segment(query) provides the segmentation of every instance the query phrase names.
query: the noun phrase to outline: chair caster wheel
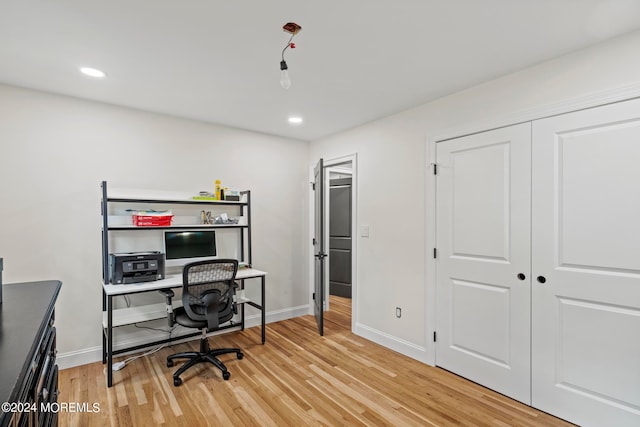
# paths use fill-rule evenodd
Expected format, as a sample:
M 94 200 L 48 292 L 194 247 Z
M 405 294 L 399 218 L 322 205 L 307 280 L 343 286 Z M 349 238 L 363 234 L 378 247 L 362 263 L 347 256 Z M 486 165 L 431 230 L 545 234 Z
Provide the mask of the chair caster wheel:
M 237 353 L 237 359 L 239 360 L 243 359 L 244 355 L 241 351 L 240 353 Z
M 174 386 L 176 386 L 176 387 L 181 385 L 182 383 L 182 382 L 181 378 L 174 378 Z
M 224 380 L 229 380 L 230 376 L 231 376 L 230 372 L 226 371 L 228 372 L 223 372 L 222 375 Z
M 167 367 L 173 367 L 174 365 L 174 364 L 173 360 L 167 360 L 167 364 L 166 362 Z

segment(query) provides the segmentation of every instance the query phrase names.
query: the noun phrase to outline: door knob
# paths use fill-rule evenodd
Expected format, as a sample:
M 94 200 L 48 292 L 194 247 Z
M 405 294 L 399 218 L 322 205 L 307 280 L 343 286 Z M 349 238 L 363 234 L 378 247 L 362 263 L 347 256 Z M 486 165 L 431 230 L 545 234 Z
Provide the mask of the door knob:
M 525 280 L 526 278 L 525 274 L 521 273 L 520 272 L 517 276 L 518 279 L 521 280 Z
M 538 282 L 542 284 L 544 284 L 546 282 L 546 278 L 543 276 L 538 276 L 537 279 Z

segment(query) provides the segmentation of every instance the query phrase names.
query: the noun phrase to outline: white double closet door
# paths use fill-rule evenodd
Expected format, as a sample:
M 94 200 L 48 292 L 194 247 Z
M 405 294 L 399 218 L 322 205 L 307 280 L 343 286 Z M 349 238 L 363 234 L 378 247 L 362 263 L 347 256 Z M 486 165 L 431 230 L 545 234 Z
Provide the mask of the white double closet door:
M 436 364 L 524 403 L 585 426 L 640 426 L 640 100 L 633 100 L 549 118 L 437 143 L 437 327 Z

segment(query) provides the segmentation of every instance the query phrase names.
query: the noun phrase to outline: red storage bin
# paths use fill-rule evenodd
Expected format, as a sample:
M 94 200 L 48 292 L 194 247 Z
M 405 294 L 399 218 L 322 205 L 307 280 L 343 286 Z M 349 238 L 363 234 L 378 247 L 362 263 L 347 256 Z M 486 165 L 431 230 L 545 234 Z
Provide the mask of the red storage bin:
M 133 224 L 136 226 L 170 226 L 172 221 L 173 215 L 141 215 L 133 214 L 132 217 Z

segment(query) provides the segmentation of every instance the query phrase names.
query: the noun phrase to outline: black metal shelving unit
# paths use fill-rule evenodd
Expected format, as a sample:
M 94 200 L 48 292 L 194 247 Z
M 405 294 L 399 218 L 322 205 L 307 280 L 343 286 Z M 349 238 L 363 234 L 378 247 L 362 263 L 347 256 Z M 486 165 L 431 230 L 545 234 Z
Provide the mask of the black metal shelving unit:
M 250 191 L 240 191 L 240 201 L 196 200 L 135 197 L 110 197 L 107 188 L 107 182 L 102 180 L 101 187 L 102 196 L 101 201 L 102 229 L 101 235 L 102 241 L 102 280 L 105 285 L 109 284 L 109 236 L 111 231 L 149 232 L 171 229 L 239 229 L 239 237 L 240 261 L 252 264 L 251 231 L 251 196 Z M 240 206 L 240 216 L 246 219 L 243 224 L 183 224 L 168 226 L 109 225 L 109 206 L 115 203 L 132 203 L 165 205 L 222 206 Z M 199 332 L 176 337 L 158 340 L 151 342 L 111 351 L 111 356 L 198 335 Z M 106 346 L 112 332 L 103 327 L 103 363 L 106 363 L 107 357 Z M 102 297 L 102 311 L 112 315 L 107 306 L 108 297 L 103 288 Z M 111 372 L 109 372 L 109 386 L 111 386 Z M 229 328 L 238 326 L 231 324 Z M 111 324 L 111 318 L 108 323 Z
M 101 204 L 102 226 L 102 257 L 103 283 L 108 283 L 109 231 L 154 231 L 170 229 L 239 229 L 243 230 L 240 234 L 240 261 L 252 264 L 251 235 L 251 196 L 250 191 L 240 191 L 241 201 L 188 200 L 117 197 L 109 197 L 107 189 L 107 182 L 102 180 L 101 187 L 102 193 Z M 237 206 L 241 208 L 240 216 L 246 219 L 246 224 L 202 224 L 159 226 L 135 226 L 109 225 L 108 218 L 109 203 L 124 203 L 193 205 L 203 206 L 212 205 Z

